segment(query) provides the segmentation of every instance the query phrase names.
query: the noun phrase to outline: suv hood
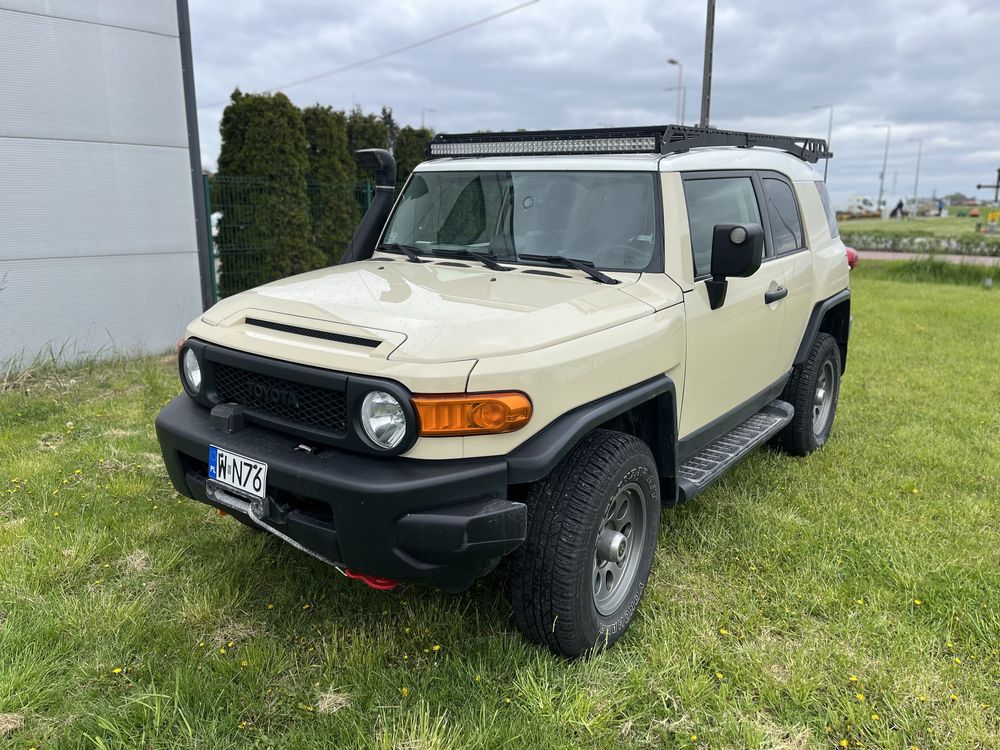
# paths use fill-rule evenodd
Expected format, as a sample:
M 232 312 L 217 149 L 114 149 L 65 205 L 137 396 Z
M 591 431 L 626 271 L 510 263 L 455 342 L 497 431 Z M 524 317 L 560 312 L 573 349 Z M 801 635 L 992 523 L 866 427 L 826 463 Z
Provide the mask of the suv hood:
M 615 285 L 599 284 L 578 271 L 522 266 L 507 272 L 496 272 L 461 261 L 410 262 L 379 257 L 284 279 L 226 299 L 204 314 L 204 323 L 229 327 L 244 326 L 247 318 L 277 322 L 286 326 L 315 327 L 327 332 L 371 338 L 382 342 L 372 353 L 395 361 L 436 362 L 465 360 L 536 350 L 651 314 L 654 308 L 624 291 L 641 277 L 636 273 L 613 273 L 622 283 Z

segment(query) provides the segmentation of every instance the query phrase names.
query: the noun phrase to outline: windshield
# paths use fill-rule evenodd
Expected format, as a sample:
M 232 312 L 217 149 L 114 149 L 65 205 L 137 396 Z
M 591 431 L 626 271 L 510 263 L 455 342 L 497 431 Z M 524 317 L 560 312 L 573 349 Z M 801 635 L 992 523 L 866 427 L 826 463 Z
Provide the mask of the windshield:
M 607 270 L 641 271 L 648 267 L 657 244 L 653 172 L 598 172 L 459 171 L 453 172 L 424 172 L 413 174 L 386 228 L 382 243 L 406 245 L 421 253 L 470 250 L 493 256 L 500 261 L 517 262 L 520 255 L 562 256 L 587 262 Z

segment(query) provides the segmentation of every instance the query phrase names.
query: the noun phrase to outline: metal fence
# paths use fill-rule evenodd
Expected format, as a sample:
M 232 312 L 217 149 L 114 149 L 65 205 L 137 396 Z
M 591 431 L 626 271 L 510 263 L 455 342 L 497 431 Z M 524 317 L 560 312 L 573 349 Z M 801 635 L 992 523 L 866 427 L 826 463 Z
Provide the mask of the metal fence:
M 268 180 L 251 176 L 232 176 L 204 175 L 208 241 L 213 260 L 211 286 L 213 302 L 269 281 L 268 258 L 275 240 L 261 217 L 269 201 L 287 200 L 286 196 L 276 196 Z M 320 184 L 309 182 L 306 187 L 310 220 L 316 226 L 321 225 L 325 211 L 329 210 L 330 191 Z M 341 200 L 355 200 L 362 216 L 373 199 L 373 187 L 366 181 L 360 181 Z

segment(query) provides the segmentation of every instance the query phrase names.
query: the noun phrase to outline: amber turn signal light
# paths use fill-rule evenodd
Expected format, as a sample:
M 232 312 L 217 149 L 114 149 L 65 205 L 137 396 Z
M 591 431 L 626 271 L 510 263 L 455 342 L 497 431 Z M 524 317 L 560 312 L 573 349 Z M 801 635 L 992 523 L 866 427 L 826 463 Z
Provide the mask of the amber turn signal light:
M 524 426 L 530 419 L 532 412 L 531 402 L 525 394 L 517 392 L 431 395 L 415 395 L 412 400 L 419 418 L 420 425 L 419 436 L 437 437 L 504 433 L 514 431 Z

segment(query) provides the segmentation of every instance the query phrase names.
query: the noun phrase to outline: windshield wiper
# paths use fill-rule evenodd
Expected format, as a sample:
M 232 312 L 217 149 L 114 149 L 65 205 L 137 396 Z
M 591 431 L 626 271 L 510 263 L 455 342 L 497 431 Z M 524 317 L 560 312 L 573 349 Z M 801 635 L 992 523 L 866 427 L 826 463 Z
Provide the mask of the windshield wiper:
M 377 246 L 377 250 L 382 250 L 390 252 L 400 252 L 406 255 L 409 262 L 422 263 L 430 262 L 420 257 L 419 250 L 416 246 L 397 243 L 385 243 Z
M 592 262 L 558 255 L 517 254 L 519 259 L 534 260 L 541 260 L 551 264 L 560 265 L 582 271 L 598 282 L 615 285 L 621 281 L 608 276 L 600 271 L 595 269 Z
M 495 261 L 495 256 L 487 255 L 470 250 L 467 248 L 435 248 L 430 251 L 436 255 L 450 255 L 473 259 L 478 261 L 488 268 L 495 271 L 509 271 L 514 269 L 511 267 L 503 265 Z

